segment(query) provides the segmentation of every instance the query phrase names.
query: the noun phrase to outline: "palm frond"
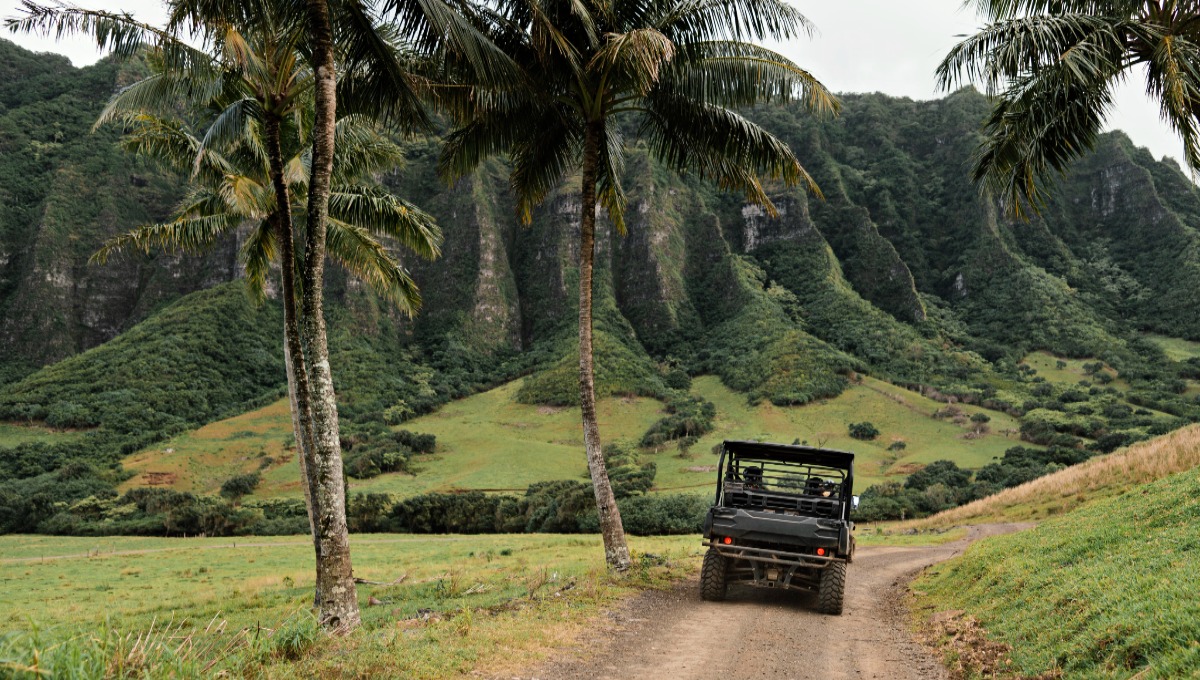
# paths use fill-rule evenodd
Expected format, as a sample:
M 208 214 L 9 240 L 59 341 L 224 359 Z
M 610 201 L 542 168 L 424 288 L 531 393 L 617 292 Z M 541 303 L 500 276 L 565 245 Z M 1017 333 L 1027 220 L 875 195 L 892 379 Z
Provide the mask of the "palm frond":
M 378 240 L 373 237 L 367 230 L 334 217 L 331 210 L 327 231 L 328 254 L 357 277 L 365 281 L 381 296 L 410 316 L 415 315 L 421 305 L 421 297 L 418 287 L 409 274 Z
M 1195 171 L 1200 171 L 1200 122 L 1196 119 L 1200 112 L 1200 47 L 1179 35 L 1162 35 L 1155 46 L 1147 68 L 1147 92 L 1160 102 L 1160 112 L 1164 121 L 1168 122 L 1183 140 L 1186 163 Z
M 247 290 L 253 300 L 260 304 L 266 299 L 266 288 L 270 273 L 270 265 L 276 258 L 278 246 L 278 236 L 270 218 L 258 221 L 250 231 L 246 241 L 242 244 L 239 254 L 244 266 Z
M 600 48 L 596 50 L 587 66 L 588 70 L 602 74 L 602 78 L 620 80 L 624 89 L 644 95 L 650 91 L 658 81 L 660 72 L 675 55 L 675 45 L 659 31 L 652 29 L 637 29 L 621 34 L 609 34 Z
M 441 254 L 442 233 L 433 217 L 410 203 L 382 189 L 365 186 L 335 186 L 330 195 L 329 212 L 332 217 L 372 234 L 385 235 L 420 256 L 432 260 Z M 329 246 L 331 253 L 334 247 L 331 242 Z
M 195 217 L 185 217 L 166 223 L 145 225 L 110 239 L 89 259 L 90 263 L 105 264 L 109 258 L 130 249 L 136 249 L 146 253 L 155 248 L 196 253 L 211 247 L 219 238 L 237 225 L 237 220 L 227 214 Z
M 616 120 L 605 120 L 605 138 L 600 150 L 598 181 L 598 198 L 620 236 L 626 236 L 627 230 L 624 214 L 627 198 L 620 180 L 625 171 L 624 152 L 624 139 Z
M 985 139 L 977 156 L 973 176 L 1006 205 L 1007 210 L 1016 216 L 1025 216 L 1030 209 L 1036 211 L 1045 204 L 1050 173 L 1063 174 L 1070 162 L 1092 148 L 1112 102 L 1112 79 L 1086 82 L 1064 76 L 1065 66 L 1060 64 L 1018 81 L 998 99 L 995 108 L 984 125 Z
M 818 115 L 834 115 L 840 110 L 840 102 L 815 76 L 782 55 L 765 48 L 739 41 L 710 41 L 690 44 L 681 48 L 664 77 L 665 85 L 681 95 L 722 106 L 736 108 L 801 100 L 810 111 Z
M 641 132 L 649 141 L 651 151 L 670 166 L 681 170 L 694 169 L 702 176 L 716 180 L 723 188 L 741 190 L 753 201 L 764 205 L 773 210 L 762 189 L 759 176 L 781 180 L 790 185 L 803 182 L 811 192 L 820 197 L 819 188 L 795 157 L 787 145 L 760 127 L 731 110 L 663 92 L 651 97 Z
M 988 92 L 996 93 L 1013 80 L 1064 61 L 1081 72 L 1111 67 L 1113 61 L 1120 61 L 1124 48 L 1124 21 L 1081 13 L 1023 17 L 991 24 L 955 46 L 937 67 L 936 74 L 939 88 L 950 89 L 965 81 L 980 82 Z
M 784 0 L 677 0 L 664 4 L 662 11 L 652 19 L 652 25 L 677 44 L 701 41 L 732 39 L 737 41 L 760 39 L 787 40 L 813 34 L 814 27 L 800 11 Z

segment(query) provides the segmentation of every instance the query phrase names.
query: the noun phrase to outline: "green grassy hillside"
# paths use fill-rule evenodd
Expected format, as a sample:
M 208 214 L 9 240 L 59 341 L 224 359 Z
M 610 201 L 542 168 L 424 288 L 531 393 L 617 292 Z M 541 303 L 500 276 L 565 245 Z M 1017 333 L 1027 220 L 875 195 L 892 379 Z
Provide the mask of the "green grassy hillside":
M 882 381 L 866 377 L 836 397 L 801 406 L 749 405 L 744 395 L 727 388 L 713 375 L 695 379 L 691 392 L 710 401 L 718 407 L 713 431 L 700 438 L 684 456 L 673 443 L 641 451 L 640 460 L 657 465 L 656 491 L 706 493 L 713 481 L 714 447 L 725 439 L 753 439 L 789 443 L 797 440 L 857 452 L 859 489 L 886 479 L 898 480 L 932 460 L 951 459 L 968 468 L 980 468 L 1015 444 L 1016 418 L 991 411 L 991 432 L 973 440 L 965 437 L 973 424 L 932 417 L 944 405 Z M 578 411 L 573 408 L 527 405 L 518 400 L 522 384 L 520 380 L 452 403 L 431 414 L 410 420 L 398 427 L 437 436 L 437 452 L 416 457 L 412 473 L 391 473 L 365 480 L 350 479 L 350 492 L 389 493 L 403 498 L 422 493 L 462 490 L 521 491 L 534 482 L 586 478 Z M 121 488 L 150 485 L 213 494 L 228 477 L 261 470 L 263 478 L 256 497 L 299 496 L 298 473 L 289 444 L 291 431 L 286 401 L 282 400 L 264 408 L 212 424 L 145 449 L 125 459 L 125 468 L 135 473 Z M 662 415 L 662 403 L 649 398 L 623 397 L 600 400 L 600 429 L 606 440 L 634 449 L 645 431 Z M 883 432 L 876 441 L 863 442 L 848 436 L 848 424 L 865 420 L 873 422 Z M 887 450 L 896 441 L 906 442 L 904 450 Z M 966 405 L 967 416 L 985 409 Z
M 991 539 L 971 547 L 962 557 L 932 568 L 912 586 L 935 611 L 958 610 L 977 618 L 993 640 L 1011 646 L 1011 666 L 1002 670 L 1026 676 L 1094 678 L 1191 678 L 1200 666 L 1200 651 L 1196 623 L 1200 618 L 1200 603 L 1194 595 L 1200 587 L 1200 572 L 1194 567 L 1200 557 L 1200 514 L 1195 500 L 1200 493 L 1200 480 L 1192 469 L 1143 486 L 1126 486 L 1114 497 L 1096 501 L 1025 532 Z

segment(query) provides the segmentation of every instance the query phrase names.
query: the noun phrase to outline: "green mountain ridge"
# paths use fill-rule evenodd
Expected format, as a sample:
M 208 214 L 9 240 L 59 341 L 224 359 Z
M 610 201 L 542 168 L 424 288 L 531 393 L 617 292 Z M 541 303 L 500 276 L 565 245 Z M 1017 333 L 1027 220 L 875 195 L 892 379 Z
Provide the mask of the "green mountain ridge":
M 1044 216 L 1014 223 L 969 183 L 969 164 L 989 102 L 972 89 L 920 103 L 881 95 L 846 95 L 840 118 L 817 121 L 795 108 L 765 108 L 747 114 L 789 143 L 823 189 L 823 201 L 796 188 L 770 186 L 778 218 L 693 177 L 668 172 L 637 146 L 629 153 L 627 237 L 600 220 L 595 311 L 600 395 L 639 395 L 670 401 L 687 388 L 679 375 L 713 374 L 751 401 L 790 407 L 836 396 L 863 373 L 945 400 L 964 401 L 1022 417 L 1022 435 L 1033 444 L 1104 449 L 1200 418 L 1192 388 L 1200 367 L 1170 358 L 1143 333 L 1198 340 L 1200 332 L 1200 191 L 1170 162 L 1156 161 L 1118 132 L 1106 135 L 1062 185 Z M 280 331 L 274 302 L 255 309 L 237 290 L 236 237 L 203 257 L 133 253 L 101 268 L 86 261 L 104 239 L 168 214 L 184 183 L 117 150 L 115 130 L 89 131 L 107 95 L 137 74 L 140 65 L 105 62 L 82 70 L 0 40 L 0 71 L 24 86 L 0 86 L 0 386 L 0 419 L 97 428 L 83 437 L 107 437 L 122 452 L 279 395 L 282 367 L 268 368 Z M 337 269 L 329 277 L 332 360 L 348 437 L 365 437 L 451 401 L 524 375 L 518 401 L 550 405 L 574 404 L 578 195 L 566 185 L 537 209 L 528 228 L 516 221 L 502 163 L 491 163 L 451 187 L 436 179 L 437 140 L 407 140 L 408 164 L 383 178 L 384 183 L 436 216 L 445 231 L 444 257 L 432 263 L 406 257 L 426 302 L 416 319 L 404 318 Z M 209 403 L 162 426 L 120 426 L 91 395 L 122 391 L 145 396 L 148 376 L 118 371 L 128 352 L 166 359 L 180 342 L 191 348 L 208 336 L 199 326 L 241 305 L 248 323 L 222 323 L 214 349 L 177 377 L 191 394 L 214 394 Z M 1021 363 L 1033 351 L 1101 362 L 1081 385 L 1046 383 Z M 113 454 L 91 456 L 78 446 L 45 457 L 50 463 L 5 472 L 16 479 L 53 476 L 77 458 L 121 476 Z M 219 364 L 249 345 L 262 349 L 245 392 L 212 391 L 206 380 L 230 380 Z M 176 332 L 146 332 L 173 314 L 189 321 Z M 1108 383 L 1119 373 L 1124 392 Z

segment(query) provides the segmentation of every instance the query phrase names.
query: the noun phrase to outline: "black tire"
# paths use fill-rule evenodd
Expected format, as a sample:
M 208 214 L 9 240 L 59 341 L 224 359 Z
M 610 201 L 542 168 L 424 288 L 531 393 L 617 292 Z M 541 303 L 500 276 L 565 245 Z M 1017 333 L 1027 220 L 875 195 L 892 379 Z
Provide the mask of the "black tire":
M 705 555 L 703 562 L 701 574 L 701 596 L 703 600 L 712 601 L 721 601 L 725 599 L 727 591 L 727 573 L 728 559 L 720 555 L 714 548 L 710 548 Z
M 822 573 L 819 585 L 817 607 L 820 613 L 832 615 L 841 615 L 843 611 L 843 606 L 846 578 L 847 563 L 842 561 L 834 561 L 827 566 Z

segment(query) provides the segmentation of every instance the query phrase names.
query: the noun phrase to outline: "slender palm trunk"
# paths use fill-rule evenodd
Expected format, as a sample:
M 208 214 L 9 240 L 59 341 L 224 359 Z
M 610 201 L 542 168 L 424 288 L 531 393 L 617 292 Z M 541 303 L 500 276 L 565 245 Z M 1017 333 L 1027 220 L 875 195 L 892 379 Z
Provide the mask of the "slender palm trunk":
M 302 332 L 311 388 L 313 424 L 314 464 L 308 471 L 314 479 L 314 505 L 319 511 L 317 522 L 320 566 L 317 570 L 317 586 L 320 596 L 319 619 L 325 627 L 346 632 L 361 623 L 352 569 L 345 509 L 345 494 L 336 399 L 329 362 L 326 328 L 323 312 L 323 280 L 328 209 L 332 177 L 336 114 L 336 80 L 331 23 L 327 0 L 308 0 L 310 32 L 313 43 L 312 60 L 315 76 L 313 148 L 308 203 L 308 217 L 302 299 Z
M 603 458 L 596 412 L 594 380 L 592 310 L 596 207 L 596 176 L 603 131 L 602 123 L 588 122 L 585 135 L 583 163 L 582 210 L 580 231 L 579 354 L 581 407 L 585 446 L 589 472 L 593 486 L 607 563 L 610 568 L 624 570 L 630 566 L 630 557 L 620 515 Z
M 296 297 L 294 235 L 289 190 L 283 176 L 284 172 L 280 133 L 281 122 L 277 116 L 269 114 L 265 117 L 265 130 L 270 174 L 276 201 L 275 226 L 280 249 L 281 273 L 281 294 L 284 310 L 285 361 L 290 405 L 299 466 L 318 570 L 322 565 L 316 518 L 319 514 L 314 506 L 313 478 L 308 472 L 313 466 L 313 450 L 311 399 L 307 369 L 305 365 Z M 320 596 L 317 588 L 313 601 L 319 604 Z

